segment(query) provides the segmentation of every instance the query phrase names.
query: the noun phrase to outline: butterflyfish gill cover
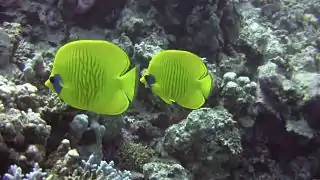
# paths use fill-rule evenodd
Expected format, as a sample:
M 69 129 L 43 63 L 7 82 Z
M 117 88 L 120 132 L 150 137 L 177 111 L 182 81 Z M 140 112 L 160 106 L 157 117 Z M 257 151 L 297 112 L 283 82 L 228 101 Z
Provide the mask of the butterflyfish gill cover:
M 66 44 L 59 48 L 54 59 L 53 66 L 49 79 L 44 83 L 47 87 L 58 94 L 63 101 L 73 107 L 83 110 L 94 112 L 100 114 L 115 115 L 120 114 L 127 110 L 135 96 L 138 79 L 138 71 L 136 67 L 129 70 L 130 66 L 130 60 L 126 53 L 116 45 L 110 42 L 101 40 L 78 40 Z
M 179 50 L 165 50 L 158 53 L 152 58 L 146 71 L 142 76 L 140 80 L 145 86 L 151 88 L 152 92 L 157 95 L 165 102 L 168 104 L 176 103 L 181 106 L 185 108 L 192 109 L 197 109 L 204 105 L 205 102 L 211 93 L 213 86 L 213 77 L 209 74 L 206 66 L 203 62 L 201 58 L 191 52 Z

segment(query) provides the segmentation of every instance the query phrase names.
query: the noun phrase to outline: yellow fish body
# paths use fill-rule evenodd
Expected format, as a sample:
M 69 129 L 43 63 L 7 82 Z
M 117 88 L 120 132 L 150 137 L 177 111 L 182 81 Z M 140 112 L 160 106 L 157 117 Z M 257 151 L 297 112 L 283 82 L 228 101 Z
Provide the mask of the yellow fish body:
M 168 104 L 176 103 L 183 107 L 190 109 L 197 109 L 201 107 L 205 102 L 211 93 L 213 86 L 213 78 L 208 72 L 207 68 L 200 57 L 190 52 L 179 50 L 166 50 L 158 53 L 152 58 L 146 71 L 140 79 L 141 83 L 142 83 L 147 87 L 151 88 L 152 92 L 160 97 L 164 101 Z
M 127 110 L 131 102 L 133 101 L 136 91 L 138 77 L 138 71 L 136 67 L 129 70 L 130 66 L 130 60 L 126 53 L 119 47 L 109 42 L 101 40 L 78 40 L 66 44 L 61 47 L 56 54 L 53 65 L 50 77 L 45 83 L 47 87 L 58 94 L 63 101 L 73 107 L 83 110 L 94 112 L 99 114 L 116 115 L 120 114 Z

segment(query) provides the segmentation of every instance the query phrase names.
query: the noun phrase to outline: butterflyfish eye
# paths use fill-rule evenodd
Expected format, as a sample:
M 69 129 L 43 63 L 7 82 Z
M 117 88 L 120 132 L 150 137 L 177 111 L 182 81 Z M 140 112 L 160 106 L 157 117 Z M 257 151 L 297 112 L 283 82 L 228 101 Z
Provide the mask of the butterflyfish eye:
M 53 76 L 49 78 L 50 82 L 53 83 L 55 82 L 55 80 L 54 76 Z
M 150 75 L 146 75 L 145 78 L 145 79 L 149 86 L 150 85 L 151 85 L 155 83 L 156 81 L 155 77 L 154 76 L 149 74 Z

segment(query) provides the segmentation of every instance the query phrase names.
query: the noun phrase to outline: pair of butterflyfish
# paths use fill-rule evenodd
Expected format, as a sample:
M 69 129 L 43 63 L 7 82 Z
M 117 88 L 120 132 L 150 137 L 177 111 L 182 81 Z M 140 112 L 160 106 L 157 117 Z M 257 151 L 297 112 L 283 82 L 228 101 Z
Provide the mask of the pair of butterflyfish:
M 134 99 L 139 81 L 147 88 L 150 88 L 152 92 L 158 96 L 167 104 L 177 104 L 185 108 L 192 109 L 197 109 L 204 105 L 212 90 L 213 86 L 213 78 L 208 72 L 207 68 L 200 57 L 190 52 L 181 50 L 167 50 L 161 51 L 154 56 L 152 58 L 147 69 L 139 80 L 139 68 L 130 66 L 130 60 L 127 54 L 119 47 L 111 42 L 100 40 L 78 40 L 66 44 L 59 48 L 54 59 L 52 71 L 48 79 L 45 83 L 46 87 L 58 94 L 62 101 L 75 108 L 92 112 L 99 114 L 112 115 L 116 115 L 121 114 L 127 110 Z

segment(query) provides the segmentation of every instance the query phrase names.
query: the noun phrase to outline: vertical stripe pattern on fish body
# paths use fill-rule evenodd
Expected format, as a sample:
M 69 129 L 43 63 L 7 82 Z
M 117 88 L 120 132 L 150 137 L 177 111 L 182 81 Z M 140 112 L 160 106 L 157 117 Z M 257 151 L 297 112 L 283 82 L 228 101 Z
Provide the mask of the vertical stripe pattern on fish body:
M 94 55 L 88 53 L 88 49 L 79 47 L 81 48 L 74 51 L 69 59 L 67 67 L 70 74 L 71 82 L 75 85 L 74 88 L 73 98 L 80 102 L 79 103 L 84 105 L 88 107 L 98 100 L 98 94 L 104 92 L 104 85 L 107 81 L 106 75 L 104 71 L 99 63 L 98 57 Z M 81 61 L 78 60 L 81 58 L 85 59 Z M 84 96 L 83 92 L 87 92 Z M 87 73 L 81 73 L 85 71 Z
M 186 70 L 181 64 L 181 60 L 179 59 L 164 59 L 159 63 L 161 63 L 161 67 L 163 67 L 163 71 L 161 71 L 161 75 L 159 81 L 159 83 L 164 84 L 163 86 L 163 90 L 165 94 L 167 94 L 170 99 L 178 99 L 185 96 L 186 94 L 186 86 L 188 86 L 188 78 Z

